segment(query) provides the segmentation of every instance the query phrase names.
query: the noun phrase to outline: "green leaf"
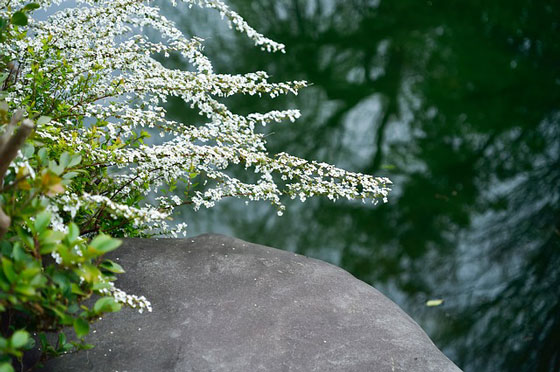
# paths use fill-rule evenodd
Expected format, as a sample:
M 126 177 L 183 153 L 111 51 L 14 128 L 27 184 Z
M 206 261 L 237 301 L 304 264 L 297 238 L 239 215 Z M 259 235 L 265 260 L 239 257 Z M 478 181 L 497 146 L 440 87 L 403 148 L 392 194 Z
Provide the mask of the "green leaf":
M 32 286 L 24 284 L 18 284 L 17 286 L 16 284 L 15 291 L 18 293 L 22 294 L 26 296 L 33 296 L 36 294 L 35 290 Z
M 434 307 L 442 305 L 444 301 L 443 299 L 432 299 L 434 300 L 429 300 L 426 302 L 426 306 L 430 307 Z
M 0 255 L 5 255 L 7 256 L 11 254 L 12 252 L 12 245 L 9 241 L 5 240 L 1 240 L 3 241 L 0 241 Z
M 23 260 L 29 259 L 29 257 L 21 247 L 21 244 L 18 244 L 14 245 L 11 255 L 15 262 L 25 261 Z
M 21 275 L 22 278 L 28 280 L 32 278 L 36 275 L 40 273 L 41 273 L 42 269 L 39 267 L 27 267 L 26 269 L 22 271 L 20 275 Z
M 74 347 L 72 343 L 68 343 L 67 341 L 60 349 L 60 351 L 64 353 L 67 352 L 71 351 Z
M 85 319 L 81 318 L 76 318 L 73 325 L 75 331 L 78 338 L 82 338 L 88 334 L 90 329 L 89 324 Z
M 65 180 L 69 180 L 75 177 L 80 173 L 76 172 L 68 172 L 63 175 L 63 179 Z M 70 165 L 68 165 L 67 168 L 70 168 Z
M 98 291 L 102 289 L 107 289 L 111 288 L 111 284 L 110 283 L 102 282 L 97 282 L 99 283 L 94 283 L 91 289 L 95 291 Z
M 20 26 L 26 26 L 28 23 L 28 19 L 24 12 L 18 11 L 14 13 L 11 18 L 11 22 L 15 25 Z
M 39 239 L 41 244 L 52 244 L 60 242 L 66 235 L 65 233 L 61 231 L 51 230 L 47 230 L 40 234 Z
M 26 331 L 22 330 L 17 330 L 11 337 L 10 344 L 11 342 L 12 347 L 17 348 L 21 348 L 27 344 L 29 339 L 29 335 Z
M 103 297 L 103 298 L 98 299 L 93 308 L 93 310 L 96 314 L 119 311 L 121 309 L 121 305 L 114 300 L 113 298 L 109 297 Z
M 46 285 L 47 279 L 42 275 L 37 275 L 28 283 L 31 285 L 35 287 L 41 287 Z
M 106 253 L 116 249 L 123 243 L 119 240 L 104 234 L 99 234 L 89 245 L 98 252 L 102 253 Z
M 48 124 L 52 119 L 51 117 L 47 116 L 42 116 L 38 118 L 36 124 L 38 126 L 40 126 Z
M 67 311 L 72 314 L 74 314 L 81 310 L 80 309 L 79 305 L 77 303 L 73 303 L 69 305 Z
M 91 344 L 80 343 L 76 342 L 72 342 L 72 344 L 76 349 L 77 350 L 89 350 L 93 348 L 95 346 Z
M 79 237 L 80 231 L 78 225 L 73 222 L 68 225 L 68 233 L 67 238 L 70 243 L 72 243 Z
M 43 211 L 37 215 L 34 223 L 35 231 L 39 234 L 45 230 L 49 224 L 51 219 L 51 213 L 47 211 Z
M 58 335 L 58 350 L 64 349 L 63 348 L 66 343 L 67 343 L 67 339 L 66 335 L 62 332 L 61 331 Z
M 84 278 L 85 281 L 90 282 L 97 282 L 100 280 L 99 278 L 102 274 L 100 270 L 95 266 L 91 264 L 87 263 L 85 263 L 78 268 L 74 269 L 76 274 Z
M 40 5 L 36 3 L 30 3 L 26 5 L 25 5 L 23 9 L 23 11 L 32 11 L 37 9 L 40 8 Z
M 61 154 L 59 163 L 61 167 L 66 168 L 68 165 L 70 161 L 70 154 L 67 152 L 63 152 L 65 153 Z
M 73 155 L 68 165 L 68 169 L 69 168 L 73 167 L 77 165 L 81 162 L 82 158 L 80 155 Z
M 25 158 L 30 158 L 33 154 L 35 149 L 33 145 L 28 143 L 21 149 L 22 153 Z
M 386 165 L 381 165 L 381 169 L 389 170 L 393 170 L 397 168 L 395 165 L 391 164 L 384 164 Z
M 54 274 L 52 280 L 53 278 L 54 283 L 58 285 L 60 287 L 63 292 L 65 292 L 71 288 L 70 285 L 71 285 L 69 279 L 63 274 L 64 273 L 58 272 Z
M 72 293 L 77 295 L 84 296 L 87 294 L 76 284 L 74 283 L 71 284 L 71 289 Z
M 0 372 L 15 372 L 13 368 L 9 362 L 5 362 L 0 364 Z
M 0 17 L 0 32 L 6 28 L 8 26 L 9 22 L 8 20 L 2 17 Z M 7 72 L 6 75 L 7 76 L 8 76 Z
M 45 333 L 44 332 L 40 332 L 38 336 L 41 344 L 41 348 L 44 350 L 46 350 L 49 344 Z
M 47 152 L 46 148 L 41 148 L 38 152 L 39 159 L 43 165 L 46 162 L 47 158 Z
M 57 175 L 61 175 L 64 169 L 65 168 L 58 164 L 57 163 L 57 162 L 53 160 L 50 160 L 49 163 L 48 167 L 49 169 L 50 170 Z
M 9 281 L 10 283 L 14 283 L 17 279 L 17 276 L 13 268 L 13 262 L 8 259 L 4 257 L 1 258 L 2 262 L 2 268 L 5 275 Z
M 112 261 L 107 259 L 108 260 L 104 260 L 100 265 L 100 268 L 114 273 L 120 274 L 125 272 L 123 268 L 118 264 Z
M 45 243 L 40 246 L 39 253 L 42 255 L 52 253 L 56 248 L 56 244 L 54 243 Z

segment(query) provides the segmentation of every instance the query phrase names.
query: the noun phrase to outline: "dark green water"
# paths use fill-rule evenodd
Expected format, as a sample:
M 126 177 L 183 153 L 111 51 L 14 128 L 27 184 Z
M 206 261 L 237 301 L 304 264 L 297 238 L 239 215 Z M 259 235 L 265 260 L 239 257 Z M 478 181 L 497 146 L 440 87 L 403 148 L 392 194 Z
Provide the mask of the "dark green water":
M 208 231 L 227 233 L 247 240 L 297 252 L 333 262 L 376 287 L 399 304 L 427 331 L 437 345 L 465 371 L 560 371 L 560 4 L 558 0 L 461 1 L 385 0 L 231 0 L 232 6 L 259 30 L 288 46 L 287 55 L 269 55 L 251 47 L 250 43 L 219 26 L 217 18 L 196 12 L 198 21 L 186 23 L 177 12 L 169 15 L 179 20 L 186 32 L 206 35 L 207 54 L 212 57 L 219 72 L 269 71 L 276 80 L 306 79 L 314 85 L 297 97 L 270 101 L 241 97 L 228 101 L 240 113 L 298 106 L 305 116 L 297 122 L 268 128 L 271 152 L 286 151 L 306 158 L 331 162 L 348 169 L 391 177 L 395 185 L 388 204 L 375 207 L 315 199 L 305 203 L 287 202 L 288 212 L 280 218 L 266 205 L 227 201 L 210 210 L 184 214 L 192 235 Z M 172 116 L 190 120 L 194 116 L 182 105 L 173 101 L 169 108 Z M 442 306 L 426 307 L 429 299 L 444 299 Z

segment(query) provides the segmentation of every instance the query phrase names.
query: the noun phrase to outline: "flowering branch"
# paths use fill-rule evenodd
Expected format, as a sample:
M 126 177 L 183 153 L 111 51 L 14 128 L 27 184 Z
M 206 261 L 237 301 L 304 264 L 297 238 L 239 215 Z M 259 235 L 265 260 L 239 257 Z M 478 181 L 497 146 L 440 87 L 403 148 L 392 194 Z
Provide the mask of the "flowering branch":
M 104 168 L 87 167 L 89 174 L 81 184 L 73 183 L 52 199 L 58 208 L 54 222 L 70 218 L 81 220 L 81 232 L 104 231 L 120 226 L 111 219 L 125 220 L 121 233 L 148 231 L 162 234 L 172 232 L 166 221 L 177 206 L 188 205 L 195 209 L 214 206 L 216 202 L 231 196 L 268 201 L 278 208 L 279 215 L 284 209 L 282 197 L 305 199 L 322 194 L 332 200 L 343 198 L 367 201 L 387 200 L 390 183 L 388 179 L 344 171 L 331 165 L 303 160 L 284 153 L 274 155 L 267 152 L 266 137 L 256 129 L 260 125 L 296 120 L 301 114 L 296 110 L 280 110 L 242 115 L 233 112 L 220 100 L 238 94 L 276 97 L 296 93 L 308 84 L 304 81 L 272 82 L 266 72 L 260 71 L 235 75 L 214 73 L 210 60 L 203 54 L 203 40 L 197 37 L 188 38 L 148 0 L 76 0 L 75 5 L 55 12 L 45 20 L 30 19 L 28 27 L 31 36 L 5 46 L 7 58 L 18 59 L 21 78 L 9 87 L 8 100 L 12 106 L 32 102 L 38 114 L 53 116 L 49 125 L 37 125 L 36 136 L 38 140 L 83 157 L 83 164 L 103 164 Z M 180 0 L 190 7 L 194 5 L 218 11 L 230 26 L 249 37 L 258 47 L 271 52 L 285 52 L 285 46 L 267 38 L 249 26 L 243 18 L 219 0 Z M 203 118 L 203 123 L 183 123 L 170 120 L 163 105 L 169 97 L 176 97 L 191 105 Z M 167 57 L 172 53 L 185 59 L 192 69 L 167 69 L 154 55 Z M 240 164 L 258 176 L 254 183 L 248 183 L 231 176 L 231 169 Z M 163 137 L 163 144 L 145 145 L 144 139 L 157 132 Z M 176 190 L 181 180 L 186 186 L 181 193 L 158 195 L 162 189 Z M 154 41 L 140 31 L 148 26 L 161 36 Z M 62 0 L 41 0 L 41 7 L 60 4 Z M 200 175 L 204 175 L 204 186 L 190 187 Z M 12 7 L 25 6 L 25 0 L 13 0 Z M 143 200 L 148 200 L 141 209 L 138 204 Z M 84 125 L 84 120 L 89 120 L 92 124 Z M 91 216 L 91 208 L 98 211 Z

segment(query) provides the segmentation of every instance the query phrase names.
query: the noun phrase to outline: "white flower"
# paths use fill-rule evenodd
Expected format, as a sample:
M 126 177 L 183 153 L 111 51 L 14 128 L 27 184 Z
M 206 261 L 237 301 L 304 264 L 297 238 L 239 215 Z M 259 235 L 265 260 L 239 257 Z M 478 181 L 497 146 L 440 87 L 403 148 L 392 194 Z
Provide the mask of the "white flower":
M 271 82 L 267 73 L 261 71 L 235 75 L 214 73 L 210 60 L 203 54 L 203 40 L 197 37 L 188 38 L 148 0 L 75 0 L 72 5 L 57 11 L 44 20 L 30 18 L 27 37 L 4 46 L 3 54 L 21 62 L 21 78 L 8 95 L 8 100 L 17 105 L 25 97 L 33 94 L 33 89 L 27 78 L 33 63 L 53 81 L 52 96 L 62 97 L 75 114 L 54 118 L 49 124 L 37 128 L 36 134 L 41 140 L 67 144 L 69 149 L 82 155 L 82 164 L 102 164 L 109 169 L 107 177 L 99 181 L 99 188 L 106 191 L 101 195 L 71 189 L 56 198 L 59 209 L 74 217 L 82 211 L 103 209 L 110 217 L 128 219 L 139 230 L 150 233 L 178 235 L 186 230 L 181 223 L 173 228 L 168 224 L 175 208 L 188 205 L 195 209 L 213 206 L 222 199 L 231 197 L 268 201 L 277 207 L 279 216 L 284 212 L 282 197 L 299 198 L 302 202 L 311 197 L 321 195 L 333 201 L 343 198 L 386 202 L 391 182 L 387 179 L 345 171 L 328 164 L 304 160 L 285 153 L 272 155 L 267 152 L 265 137 L 256 130 L 256 126 L 296 119 L 301 115 L 297 110 L 276 110 L 243 116 L 233 112 L 220 100 L 236 94 L 277 96 L 296 93 L 308 84 L 304 81 Z M 248 36 L 258 46 L 268 51 L 285 51 L 284 45 L 267 38 L 249 26 L 240 16 L 219 0 L 182 0 L 185 4 L 217 10 L 231 27 Z M 186 123 L 169 120 L 162 105 L 170 96 L 182 99 L 202 115 L 201 122 Z M 133 139 L 142 128 L 158 131 L 165 140 L 155 145 L 137 144 L 133 147 L 92 147 L 91 138 L 97 138 L 99 142 L 110 142 L 119 138 L 120 143 Z M 183 70 L 166 68 L 154 56 L 180 56 L 193 67 Z M 249 183 L 230 176 L 230 168 L 240 165 L 257 175 L 257 182 Z M 27 4 L 27 0 L 0 0 L 0 16 L 6 16 Z M 178 194 L 160 192 L 180 179 L 186 187 Z M 131 203 L 126 196 L 138 192 L 146 197 L 144 204 Z M 40 0 L 39 4 L 44 8 L 61 4 L 62 0 Z M 152 40 L 141 31 L 145 28 L 155 30 L 160 36 Z M 203 184 L 193 190 L 191 177 L 203 176 Z M 62 228 L 62 221 L 58 213 L 53 213 L 53 227 Z M 82 118 L 101 125 L 81 125 Z M 66 72 L 57 74 L 63 65 Z

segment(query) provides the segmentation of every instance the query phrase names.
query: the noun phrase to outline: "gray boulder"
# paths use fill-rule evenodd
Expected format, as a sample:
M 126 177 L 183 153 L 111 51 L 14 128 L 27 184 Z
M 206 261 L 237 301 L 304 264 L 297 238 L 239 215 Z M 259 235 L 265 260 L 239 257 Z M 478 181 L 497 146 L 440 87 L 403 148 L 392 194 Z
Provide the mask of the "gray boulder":
M 375 289 L 341 269 L 321 261 L 220 235 L 204 235 L 189 239 L 129 239 L 112 255 L 128 272 L 119 277 L 117 285 L 128 293 L 145 295 L 152 303 L 154 312 L 141 314 L 131 308 L 109 315 L 94 325 L 87 341 L 96 345 L 94 349 L 64 356 L 48 362 L 43 371 L 155 372 L 160 371 L 190 372 L 317 371 L 363 371 L 451 372 L 460 370 L 442 354 L 418 325 L 395 304 Z

